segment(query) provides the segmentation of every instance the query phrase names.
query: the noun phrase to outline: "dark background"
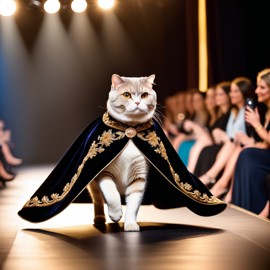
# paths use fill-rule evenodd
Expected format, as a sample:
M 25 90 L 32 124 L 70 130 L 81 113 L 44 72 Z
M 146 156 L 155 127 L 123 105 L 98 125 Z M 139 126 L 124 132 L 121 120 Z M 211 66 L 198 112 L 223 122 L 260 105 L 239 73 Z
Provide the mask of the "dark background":
M 125 76 L 145 76 L 156 74 L 156 87 L 159 103 L 163 105 L 164 97 L 177 91 L 198 86 L 198 37 L 197 0 L 118 0 L 115 9 L 111 11 L 101 11 L 97 6 L 95 1 L 88 1 L 89 5 L 86 13 L 74 14 L 66 9 L 55 15 L 46 14 L 38 9 L 29 8 L 27 0 L 21 0 L 17 14 L 12 17 L 0 17 L 0 119 L 4 119 L 6 126 L 12 130 L 12 138 L 15 144 L 14 153 L 24 159 L 25 164 L 56 163 L 86 125 L 104 112 L 113 72 Z M 238 76 L 247 76 L 256 84 L 256 74 L 262 69 L 270 66 L 269 44 L 268 40 L 270 25 L 269 15 L 270 1 L 220 0 L 207 0 L 209 75 L 209 85 L 225 80 L 230 80 Z

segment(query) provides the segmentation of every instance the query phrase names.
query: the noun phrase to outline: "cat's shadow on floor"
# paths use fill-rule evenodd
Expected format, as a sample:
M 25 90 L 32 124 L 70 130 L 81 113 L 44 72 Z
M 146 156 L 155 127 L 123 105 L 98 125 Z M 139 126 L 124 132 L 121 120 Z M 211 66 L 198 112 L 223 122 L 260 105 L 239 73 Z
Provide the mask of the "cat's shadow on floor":
M 127 248 L 131 246 L 136 247 L 144 248 L 161 243 L 167 243 L 173 241 L 183 241 L 192 238 L 206 237 L 215 234 L 219 234 L 224 233 L 222 229 L 213 228 L 189 225 L 158 223 L 139 222 L 140 228 L 140 232 L 123 232 L 123 223 L 116 224 L 112 223 L 106 224 L 102 226 L 86 225 L 60 228 L 38 229 L 23 229 L 24 232 L 43 241 L 49 241 L 48 236 L 53 237 L 66 242 L 75 246 L 95 253 L 109 246 L 121 246 L 121 248 Z

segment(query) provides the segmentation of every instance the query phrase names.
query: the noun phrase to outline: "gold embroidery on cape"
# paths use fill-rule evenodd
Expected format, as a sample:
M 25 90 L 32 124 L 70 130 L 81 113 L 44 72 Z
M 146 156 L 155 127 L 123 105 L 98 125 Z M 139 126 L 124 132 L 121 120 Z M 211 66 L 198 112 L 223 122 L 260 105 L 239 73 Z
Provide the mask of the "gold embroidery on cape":
M 72 178 L 70 182 L 66 184 L 61 195 L 57 193 L 54 193 L 49 197 L 45 195 L 40 199 L 36 196 L 33 198 L 27 201 L 24 207 L 39 207 L 48 206 L 56 203 L 60 201 L 67 195 L 70 190 L 74 185 L 79 177 L 83 169 L 85 164 L 88 159 L 92 159 L 104 151 L 105 151 L 105 147 L 109 147 L 114 141 L 119 140 L 125 137 L 125 133 L 121 131 L 114 132 L 110 129 L 111 130 L 105 131 L 101 134 L 103 135 L 98 136 L 97 141 L 93 141 L 86 156 L 84 158 L 81 165 L 78 167 L 77 171 Z
M 125 132 L 128 129 L 132 127 L 123 124 L 111 118 L 108 112 L 105 112 L 103 115 L 103 121 L 106 125 L 115 129 L 117 129 Z M 153 124 L 152 121 L 149 121 L 149 122 L 142 124 L 134 128 L 137 133 L 150 128 Z
M 36 196 L 27 201 L 24 207 L 39 207 L 48 206 L 56 203 L 62 200 L 68 193 L 74 185 L 79 177 L 88 159 L 92 159 L 104 151 L 105 151 L 105 147 L 109 147 L 114 141 L 123 139 L 126 135 L 125 132 L 130 127 L 125 125 L 110 118 L 110 117 L 107 111 L 103 116 L 103 122 L 108 126 L 121 131 L 113 132 L 111 129 L 102 133 L 102 135 L 98 136 L 97 141 L 93 141 L 86 156 L 84 158 L 70 182 L 66 184 L 61 195 L 57 193 L 53 193 L 49 197 L 45 195 L 40 199 Z M 136 127 L 134 127 L 137 136 L 141 139 L 148 142 L 154 149 L 155 152 L 161 155 L 162 158 L 166 160 L 169 166 L 172 175 L 176 183 L 180 190 L 195 200 L 204 203 L 208 203 L 212 204 L 221 203 L 222 201 L 213 196 L 209 197 L 206 193 L 201 194 L 198 190 L 193 190 L 193 188 L 190 184 L 182 182 L 179 175 L 175 172 L 169 160 L 165 147 L 163 143 L 157 135 L 155 131 L 148 131 L 147 135 L 141 131 L 148 129 L 153 125 L 152 121 L 143 124 Z
M 148 134 L 142 133 L 138 133 L 137 136 L 141 139 L 147 142 L 153 147 L 155 152 L 161 155 L 164 160 L 166 160 L 169 166 L 170 170 L 175 182 L 182 192 L 189 196 L 190 197 L 195 200 L 203 203 L 214 204 L 220 203 L 223 201 L 221 201 L 214 196 L 209 197 L 206 193 L 202 193 L 197 190 L 193 190 L 193 188 L 190 184 L 186 182 L 186 183 L 182 182 L 179 175 L 175 172 L 169 160 L 165 147 L 163 143 L 157 135 L 155 131 L 148 131 Z

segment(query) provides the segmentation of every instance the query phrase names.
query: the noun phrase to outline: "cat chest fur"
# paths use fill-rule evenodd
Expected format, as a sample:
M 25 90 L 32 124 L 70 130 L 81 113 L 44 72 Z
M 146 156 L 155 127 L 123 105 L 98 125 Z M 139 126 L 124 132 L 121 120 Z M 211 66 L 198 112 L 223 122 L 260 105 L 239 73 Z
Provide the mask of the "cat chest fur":
M 146 180 L 149 168 L 149 163 L 146 159 L 136 147 L 132 140 L 129 140 L 127 144 L 123 150 L 112 163 L 107 166 L 101 173 L 100 176 L 104 174 L 109 174 L 113 178 L 119 192 L 122 196 L 126 193 L 126 189 L 131 185 L 137 180 Z

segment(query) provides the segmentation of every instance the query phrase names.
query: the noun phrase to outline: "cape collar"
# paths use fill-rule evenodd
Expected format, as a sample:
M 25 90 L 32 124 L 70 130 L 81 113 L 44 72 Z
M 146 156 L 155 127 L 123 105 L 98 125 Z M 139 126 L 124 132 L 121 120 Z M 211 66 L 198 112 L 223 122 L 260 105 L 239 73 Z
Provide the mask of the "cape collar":
M 153 124 L 153 122 L 151 121 L 138 125 L 134 127 L 129 126 L 122 123 L 114 119 L 110 116 L 108 112 L 105 112 L 103 115 L 103 122 L 108 126 L 121 131 L 124 131 L 126 136 L 129 138 L 132 138 L 136 136 L 139 132 L 149 129 Z

